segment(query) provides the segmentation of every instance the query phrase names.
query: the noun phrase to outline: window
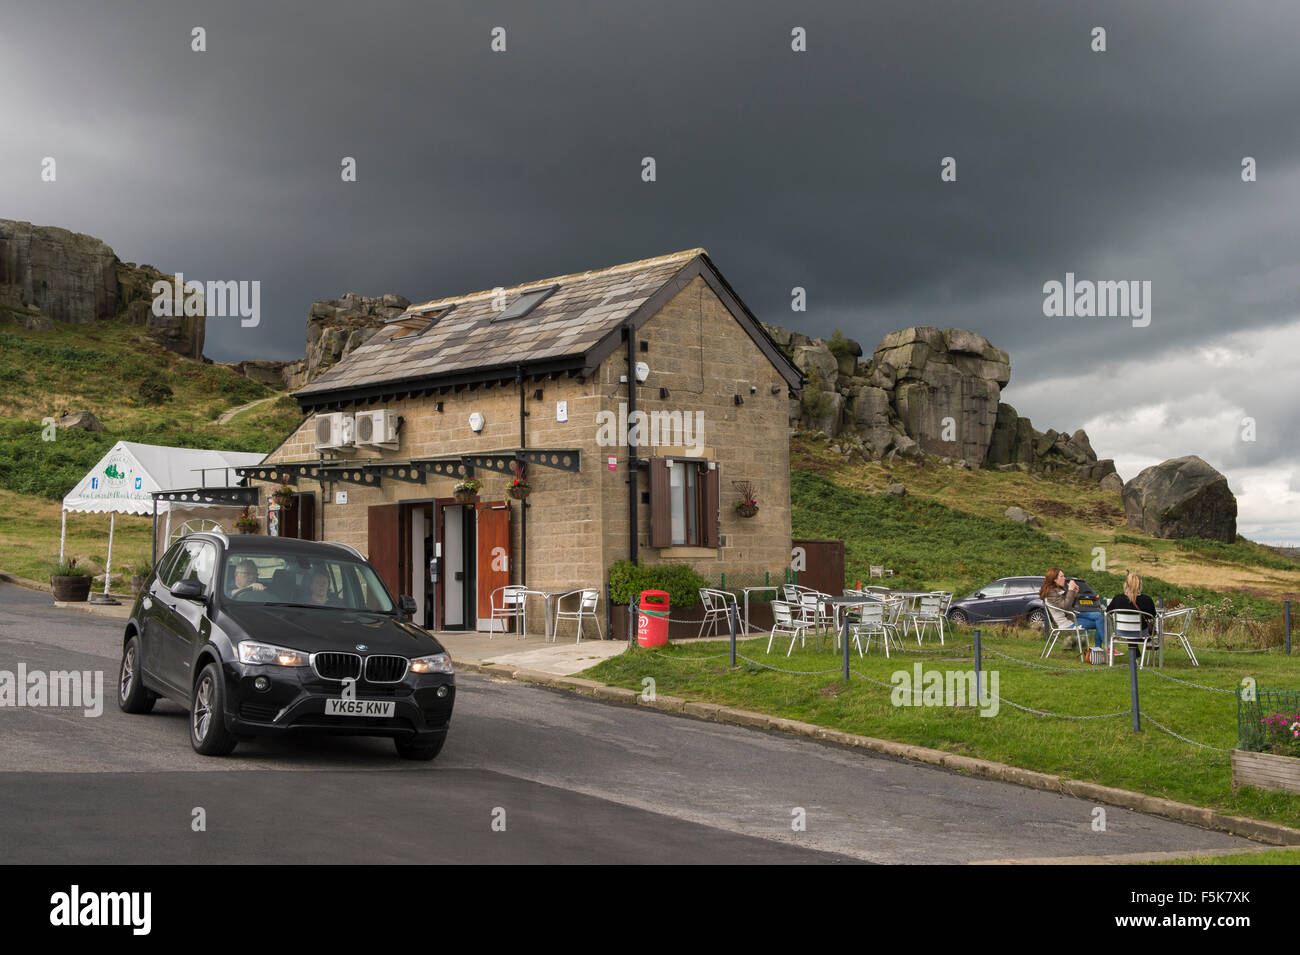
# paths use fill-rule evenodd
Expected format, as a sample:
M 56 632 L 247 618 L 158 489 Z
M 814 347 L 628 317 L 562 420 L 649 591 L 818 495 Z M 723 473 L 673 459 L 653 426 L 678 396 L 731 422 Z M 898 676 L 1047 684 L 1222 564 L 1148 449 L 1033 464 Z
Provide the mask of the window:
M 177 580 L 197 580 L 202 586 L 205 593 L 210 592 L 215 566 L 215 551 L 212 545 L 202 541 L 186 541 L 185 546 L 185 555 L 177 566 L 178 570 L 183 565 Z
M 500 314 L 491 319 L 492 322 L 505 321 L 525 316 L 558 289 L 558 284 L 538 289 L 525 291 Z
M 400 330 L 404 330 L 406 334 L 396 334 L 388 341 L 393 342 L 417 339 L 433 327 L 456 307 L 454 303 L 442 308 L 398 317 L 390 323 Z
M 185 541 L 175 543 L 160 565 L 158 578 L 165 588 L 169 589 L 185 577 L 190 565 L 192 554 Z
M 672 544 L 676 546 L 696 545 L 699 541 L 698 533 L 699 521 L 698 480 L 699 466 L 693 463 L 675 462 L 670 466 L 670 487 Z
M 651 547 L 692 546 L 717 548 L 719 541 L 719 525 L 718 502 L 719 470 L 715 463 L 705 461 L 656 458 L 649 462 L 651 493 Z
M 395 607 L 370 565 L 351 560 L 299 554 L 259 552 L 255 554 L 227 554 L 224 570 L 225 598 L 240 603 L 291 604 L 347 610 L 364 610 L 390 614 Z

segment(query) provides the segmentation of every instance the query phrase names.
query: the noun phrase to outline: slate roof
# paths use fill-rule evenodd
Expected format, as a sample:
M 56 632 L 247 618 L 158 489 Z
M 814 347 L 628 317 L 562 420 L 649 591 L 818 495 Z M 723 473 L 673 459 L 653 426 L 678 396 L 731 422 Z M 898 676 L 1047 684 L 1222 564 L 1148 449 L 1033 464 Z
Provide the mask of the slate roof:
M 677 288 L 664 289 L 676 275 L 681 286 L 695 274 L 704 274 L 734 299 L 734 293 L 709 262 L 704 249 L 693 249 L 607 268 L 505 287 L 502 298 L 507 307 L 522 293 L 552 285 L 559 287 L 523 317 L 494 321 L 502 312 L 492 303 L 497 289 L 415 304 L 321 376 L 293 394 L 305 408 L 330 400 L 389 390 L 384 386 L 416 382 L 430 384 L 487 378 L 485 373 L 496 368 L 506 378 L 521 364 L 528 373 L 592 367 L 605 357 L 613 334 L 661 291 L 675 293 Z M 737 299 L 735 304 L 764 341 L 764 352 L 771 340 Z M 449 306 L 455 306 L 420 331 L 422 313 L 435 313 Z M 772 350 L 784 365 L 789 365 L 772 344 Z M 591 356 L 598 345 L 602 354 Z M 797 381 L 798 371 L 789 366 Z

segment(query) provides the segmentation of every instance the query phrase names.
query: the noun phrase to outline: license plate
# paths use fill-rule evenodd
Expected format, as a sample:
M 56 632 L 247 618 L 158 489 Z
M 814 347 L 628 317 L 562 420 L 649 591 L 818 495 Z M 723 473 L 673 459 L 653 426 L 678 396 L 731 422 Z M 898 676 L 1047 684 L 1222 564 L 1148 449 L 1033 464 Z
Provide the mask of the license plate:
M 390 718 L 394 715 L 395 701 L 328 699 L 325 704 L 325 715 L 363 717 Z

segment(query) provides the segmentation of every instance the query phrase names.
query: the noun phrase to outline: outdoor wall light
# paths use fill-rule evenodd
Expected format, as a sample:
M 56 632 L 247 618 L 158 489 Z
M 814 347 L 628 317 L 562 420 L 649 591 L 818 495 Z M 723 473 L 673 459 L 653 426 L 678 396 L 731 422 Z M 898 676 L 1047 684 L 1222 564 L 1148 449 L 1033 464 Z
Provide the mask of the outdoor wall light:
M 778 395 L 782 388 L 778 385 L 772 385 L 771 388 L 771 393 L 774 395 Z
M 750 393 L 751 395 L 755 395 L 757 391 L 757 387 L 751 384 L 750 389 Z
M 479 434 L 483 429 L 485 421 L 483 415 L 477 412 L 473 412 L 469 418 L 469 425 L 474 433 Z
M 436 412 L 441 413 L 443 412 L 443 402 L 439 401 L 435 403 L 435 408 Z

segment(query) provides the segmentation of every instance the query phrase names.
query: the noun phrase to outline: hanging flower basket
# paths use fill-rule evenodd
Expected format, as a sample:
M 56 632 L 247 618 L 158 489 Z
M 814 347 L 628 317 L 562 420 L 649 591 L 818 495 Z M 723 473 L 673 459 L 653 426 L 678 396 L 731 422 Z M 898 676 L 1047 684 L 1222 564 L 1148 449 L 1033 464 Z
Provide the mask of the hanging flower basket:
M 528 484 L 521 481 L 516 481 L 506 486 L 506 492 L 509 497 L 513 499 L 522 501 L 526 500 L 531 492 L 531 488 Z
M 287 506 L 292 499 L 295 493 L 292 487 L 285 485 L 281 485 L 272 492 L 272 502 L 277 505 L 283 507 Z
M 758 513 L 759 508 L 757 502 L 739 502 L 736 509 L 740 517 L 745 518 L 751 518 Z
M 250 507 L 245 507 L 243 511 L 235 523 L 236 528 L 240 534 L 252 534 L 257 533 L 260 527 L 260 522 L 257 517 L 253 514 Z
M 458 503 L 466 504 L 474 503 L 478 501 L 478 494 L 482 487 L 482 482 L 475 479 L 468 479 L 459 482 L 454 486 L 453 493 L 455 499 Z

